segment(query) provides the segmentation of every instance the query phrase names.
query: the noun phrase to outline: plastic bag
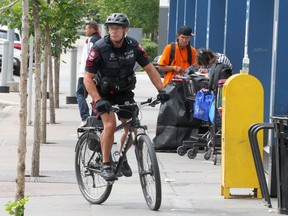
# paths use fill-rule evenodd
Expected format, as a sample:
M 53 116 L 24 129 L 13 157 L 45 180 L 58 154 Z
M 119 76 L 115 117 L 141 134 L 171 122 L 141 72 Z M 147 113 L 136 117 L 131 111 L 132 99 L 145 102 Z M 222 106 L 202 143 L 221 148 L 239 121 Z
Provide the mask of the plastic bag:
M 188 140 L 193 135 L 194 137 L 193 128 L 199 128 L 200 126 L 201 120 L 193 117 L 193 113 L 194 101 L 186 99 L 183 87 L 183 83 L 178 81 L 172 81 L 164 87 L 166 93 L 170 95 L 170 100 L 169 100 L 160 106 L 158 115 L 157 120 L 156 133 L 154 139 L 153 137 L 154 146 L 157 151 L 174 151 L 180 146 L 184 140 Z M 194 94 L 196 95 L 197 90 Z
M 209 116 L 210 108 L 214 100 L 214 96 L 213 92 L 210 92 L 206 90 L 199 90 L 196 95 L 195 99 L 194 108 L 194 117 L 200 119 L 204 121 L 208 121 L 209 120 Z
M 212 124 L 214 124 L 215 112 L 215 103 L 213 102 L 210 107 L 209 114 L 209 119 Z
M 222 122 L 221 116 L 218 109 L 216 110 L 214 101 L 211 105 L 209 113 L 209 119 L 211 123 L 217 125 L 215 126 L 220 127 L 221 125 L 221 120 Z

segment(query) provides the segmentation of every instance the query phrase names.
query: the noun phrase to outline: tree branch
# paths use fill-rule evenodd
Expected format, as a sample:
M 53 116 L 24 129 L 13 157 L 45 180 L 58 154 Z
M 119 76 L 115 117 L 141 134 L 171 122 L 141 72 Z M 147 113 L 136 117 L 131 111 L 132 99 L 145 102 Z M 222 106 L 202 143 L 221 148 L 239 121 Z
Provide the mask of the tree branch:
M 11 7 L 17 3 L 18 1 L 19 0 L 15 0 L 15 1 L 6 6 L 5 6 L 1 8 L 0 7 L 0 12 L 1 12 Z

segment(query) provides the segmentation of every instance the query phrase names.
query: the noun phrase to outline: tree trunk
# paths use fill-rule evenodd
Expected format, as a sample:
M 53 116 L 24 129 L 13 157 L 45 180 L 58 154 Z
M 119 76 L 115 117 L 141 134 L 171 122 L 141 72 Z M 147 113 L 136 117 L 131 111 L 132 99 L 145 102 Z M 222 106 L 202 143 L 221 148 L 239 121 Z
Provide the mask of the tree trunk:
M 41 37 L 39 10 L 38 6 L 39 2 L 38 0 L 34 0 L 33 3 L 34 20 L 35 42 L 35 96 L 35 100 L 34 133 L 34 139 L 32 155 L 31 177 L 39 177 L 40 156 L 40 152 L 41 130 L 40 125 L 41 117 L 40 119 L 41 113 Z
M 15 200 L 18 201 L 24 198 L 25 192 L 25 170 L 26 164 L 25 166 L 26 151 L 27 123 L 27 90 L 28 64 L 27 66 L 28 60 L 28 49 L 29 27 L 29 15 L 28 17 L 29 9 L 28 0 L 22 0 L 22 8 L 23 12 L 22 19 L 22 49 L 21 54 L 22 58 L 21 65 L 20 88 L 20 100 L 19 123 L 20 121 L 19 127 L 19 131 L 18 154 L 17 174 L 16 183 L 16 191 Z
M 60 86 L 59 88 L 60 71 L 60 52 L 59 52 L 55 54 L 54 61 L 54 78 L 55 94 L 55 107 L 58 108 L 59 108 L 59 93 Z M 55 46 L 56 46 L 56 49 L 60 48 L 59 50 L 61 50 L 61 38 L 59 36 L 59 38 Z
M 55 124 L 56 123 L 55 118 L 56 120 L 55 113 L 55 101 L 54 97 L 53 80 L 53 70 L 52 65 L 53 67 L 52 59 L 52 57 L 49 50 L 49 74 L 48 72 L 49 78 L 49 92 L 50 112 L 50 122 L 51 124 Z M 49 49 L 51 50 L 51 45 L 49 45 Z
M 154 29 L 152 33 L 151 34 L 151 41 L 156 42 L 154 43 L 158 43 L 158 36 L 157 38 L 158 34 L 157 29 Z
M 49 63 L 49 52 L 48 47 L 50 43 L 49 38 L 49 25 L 50 24 L 46 23 L 45 28 L 45 33 L 44 38 L 43 36 L 45 42 L 44 53 L 44 66 L 42 76 L 42 104 L 41 108 L 42 106 L 41 132 L 42 132 L 41 139 L 41 143 L 46 143 L 47 139 L 46 137 L 47 127 L 47 103 L 47 78 Z

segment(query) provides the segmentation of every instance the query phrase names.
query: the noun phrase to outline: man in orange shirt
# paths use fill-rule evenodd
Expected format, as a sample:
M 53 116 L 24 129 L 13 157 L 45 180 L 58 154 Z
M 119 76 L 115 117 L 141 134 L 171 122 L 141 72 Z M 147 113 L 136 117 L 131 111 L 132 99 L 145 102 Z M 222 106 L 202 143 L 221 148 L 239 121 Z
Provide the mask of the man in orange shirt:
M 196 49 L 191 46 L 190 45 L 190 40 L 192 35 L 193 37 L 192 29 L 187 26 L 183 26 L 178 29 L 176 36 L 177 40 L 177 42 L 173 44 L 173 43 L 167 45 L 164 49 L 160 60 L 158 64 L 161 71 L 166 72 L 164 78 L 163 84 L 164 86 L 168 84 L 172 79 L 175 75 L 183 75 L 184 71 L 190 66 L 193 65 L 197 65 L 196 60 L 196 56 L 197 52 Z M 171 55 L 172 46 L 175 46 L 174 54 L 173 59 L 170 59 Z

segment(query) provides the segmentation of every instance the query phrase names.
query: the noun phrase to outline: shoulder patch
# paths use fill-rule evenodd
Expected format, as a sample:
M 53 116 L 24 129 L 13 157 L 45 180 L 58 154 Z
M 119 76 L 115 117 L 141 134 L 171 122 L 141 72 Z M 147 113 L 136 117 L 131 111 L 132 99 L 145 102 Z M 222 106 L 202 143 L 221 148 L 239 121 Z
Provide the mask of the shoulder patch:
M 86 65 L 89 66 L 91 66 L 92 65 L 94 60 L 99 56 L 99 52 L 96 50 L 92 48 L 91 49 L 89 53 L 88 57 L 86 61 Z
M 138 43 L 138 49 L 143 52 L 145 52 L 144 48 L 142 47 L 140 43 Z
M 139 42 L 138 45 L 137 49 L 141 51 L 142 52 L 144 57 L 147 58 L 148 58 L 148 56 L 145 50 L 141 45 Z

